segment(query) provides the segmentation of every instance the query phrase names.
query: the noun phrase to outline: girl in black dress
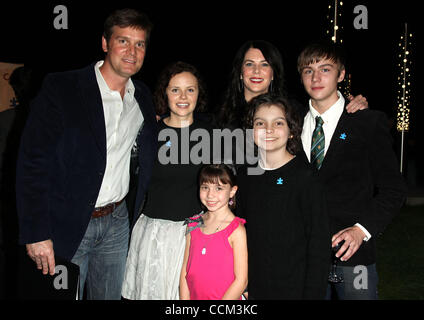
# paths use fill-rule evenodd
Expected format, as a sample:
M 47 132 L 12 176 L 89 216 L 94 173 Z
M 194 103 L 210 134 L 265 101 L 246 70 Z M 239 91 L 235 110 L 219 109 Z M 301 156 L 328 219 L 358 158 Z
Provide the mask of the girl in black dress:
M 300 137 L 301 127 L 294 111 L 289 103 L 282 97 L 265 94 L 252 99 L 249 105 L 247 120 L 247 128 L 253 128 L 254 141 L 259 151 L 259 166 L 265 171 L 258 175 L 249 175 L 248 167 L 243 167 L 239 172 L 238 215 L 250 222 L 246 227 L 247 231 L 249 263 L 249 299 L 324 299 L 327 285 L 328 268 L 331 249 L 331 243 L 324 195 L 309 166 L 301 157 L 295 157 L 301 146 Z
M 179 300 L 179 277 L 183 260 L 185 244 L 185 218 L 201 212 L 201 206 L 198 198 L 197 175 L 202 164 L 210 162 L 210 150 L 205 150 L 206 155 L 194 151 L 198 142 L 190 138 L 193 133 L 203 133 L 210 137 L 212 128 L 208 123 L 198 118 L 195 111 L 203 111 L 206 105 L 206 93 L 204 84 L 198 72 L 194 66 L 183 62 L 178 62 L 166 67 L 159 77 L 159 83 L 155 91 L 155 102 L 157 114 L 163 118 L 158 122 L 159 129 L 158 156 L 154 167 L 143 210 L 132 231 L 131 240 L 127 261 L 125 277 L 123 285 L 122 296 L 127 299 L 158 300 Z

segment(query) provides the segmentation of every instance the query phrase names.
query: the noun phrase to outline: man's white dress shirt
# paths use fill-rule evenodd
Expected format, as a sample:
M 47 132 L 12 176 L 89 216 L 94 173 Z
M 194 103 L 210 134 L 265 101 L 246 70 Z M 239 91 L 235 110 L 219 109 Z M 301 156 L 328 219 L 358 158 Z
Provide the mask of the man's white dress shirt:
M 138 103 L 134 96 L 135 88 L 130 78 L 126 85 L 123 99 L 118 91 L 114 91 L 109 88 L 101 73 L 99 68 L 103 65 L 103 61 L 99 61 L 95 66 L 95 72 L 102 99 L 106 131 L 106 145 L 107 149 L 106 162 L 106 168 L 98 197 L 96 203 L 96 207 L 101 207 L 113 202 L 121 201 L 129 191 L 129 169 L 131 150 L 144 119 L 139 107 Z

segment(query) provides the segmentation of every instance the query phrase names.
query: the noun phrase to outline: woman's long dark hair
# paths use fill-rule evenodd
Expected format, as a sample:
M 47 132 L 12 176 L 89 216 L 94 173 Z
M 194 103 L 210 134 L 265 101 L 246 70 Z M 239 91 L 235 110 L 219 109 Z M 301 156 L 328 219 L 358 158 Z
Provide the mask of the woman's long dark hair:
M 224 102 L 219 110 L 218 119 L 219 125 L 222 127 L 242 127 L 242 120 L 245 114 L 247 103 L 244 96 L 244 90 L 240 85 L 240 77 L 242 70 L 242 66 L 246 52 L 251 48 L 259 49 L 262 53 L 265 59 L 270 65 L 273 71 L 273 79 L 272 84 L 269 89 L 269 93 L 285 96 L 286 92 L 284 82 L 284 70 L 282 57 L 278 49 L 272 44 L 263 40 L 251 40 L 242 45 L 237 52 L 233 61 L 233 67 L 230 76 L 230 82 L 224 98 Z

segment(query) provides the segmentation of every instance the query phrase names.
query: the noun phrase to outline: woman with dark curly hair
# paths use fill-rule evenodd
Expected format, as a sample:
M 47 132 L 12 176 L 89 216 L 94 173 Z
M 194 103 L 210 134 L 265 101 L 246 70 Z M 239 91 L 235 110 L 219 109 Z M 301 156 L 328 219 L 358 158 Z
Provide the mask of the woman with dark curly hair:
M 254 141 L 259 150 L 259 165 L 265 173 L 257 175 L 249 175 L 247 166 L 239 170 L 238 180 L 239 184 L 237 214 L 250 222 L 247 231 L 249 264 L 249 299 L 324 299 L 327 285 L 328 265 L 331 245 L 325 199 L 323 191 L 307 162 L 296 154 L 302 147 L 300 136 L 301 128 L 297 113 L 291 105 L 284 97 L 264 93 L 252 99 L 248 106 L 247 127 L 253 129 Z
M 122 297 L 129 299 L 169 300 L 179 299 L 179 277 L 183 261 L 185 245 L 185 230 L 184 219 L 201 212 L 201 205 L 198 199 L 197 174 L 202 164 L 210 163 L 211 153 L 209 149 L 197 149 L 198 137 L 204 137 L 201 133 L 211 136 L 212 126 L 194 116 L 195 111 L 203 111 L 206 106 L 206 92 L 204 84 L 196 68 L 189 64 L 182 62 L 176 62 L 167 67 L 161 74 L 154 95 L 157 114 L 163 118 L 158 122 L 159 132 L 158 156 L 152 172 L 152 176 L 142 213 L 133 228 L 127 262 L 125 278 L 123 286 Z

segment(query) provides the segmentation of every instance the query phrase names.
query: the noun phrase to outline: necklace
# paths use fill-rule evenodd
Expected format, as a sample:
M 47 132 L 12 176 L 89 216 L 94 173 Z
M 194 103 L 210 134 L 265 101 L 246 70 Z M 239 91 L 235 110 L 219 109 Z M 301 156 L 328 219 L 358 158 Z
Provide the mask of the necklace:
M 205 255 L 206 253 L 206 249 L 209 242 L 213 236 L 219 229 L 221 226 L 226 220 L 226 219 L 228 216 L 230 212 L 228 212 L 224 219 L 222 221 L 214 231 L 211 235 L 211 237 L 209 237 L 203 247 L 202 252 L 201 250 L 202 255 Z M 206 227 L 205 224 L 204 227 Z

